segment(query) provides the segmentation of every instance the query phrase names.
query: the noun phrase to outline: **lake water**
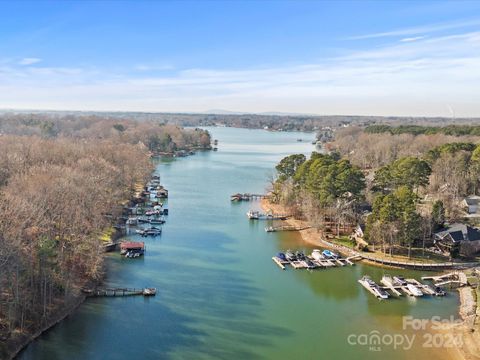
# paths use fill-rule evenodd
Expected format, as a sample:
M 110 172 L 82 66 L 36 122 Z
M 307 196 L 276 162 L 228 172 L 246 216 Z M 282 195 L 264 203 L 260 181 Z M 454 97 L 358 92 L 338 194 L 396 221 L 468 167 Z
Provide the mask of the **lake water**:
M 458 296 L 452 292 L 445 298 L 401 298 L 380 302 L 358 284 L 357 280 L 366 273 L 379 282 L 382 275 L 393 271 L 364 265 L 315 271 L 292 270 L 282 271 L 270 260 L 277 252 L 288 248 L 310 250 L 295 233 L 268 233 L 264 231 L 265 223 L 249 221 L 244 214 L 252 207 L 258 207 L 258 203 L 230 203 L 230 195 L 237 192 L 263 193 L 275 165 L 283 156 L 300 152 L 308 154 L 313 150 L 313 134 L 297 133 L 274 133 L 265 131 L 227 128 L 210 128 L 214 138 L 219 140 L 219 151 L 199 153 L 190 157 L 161 162 L 156 169 L 169 192 L 169 216 L 161 237 L 145 239 L 147 250 L 145 257 L 138 259 L 126 259 L 115 253 L 107 255 L 108 273 L 107 285 L 123 287 L 157 287 L 157 297 L 148 298 L 138 297 L 89 299 L 74 314 L 30 345 L 21 355 L 21 359 L 323 359 L 442 359 L 449 359 L 448 350 L 423 348 L 423 334 L 402 330 L 402 316 L 429 318 L 436 315 L 444 317 L 457 314 Z M 369 334 L 373 331 L 385 335 L 416 335 L 413 348 L 407 352 L 384 343 L 380 348 L 348 344 L 359 339 L 358 335 Z M 420 278 L 421 272 L 402 272 Z

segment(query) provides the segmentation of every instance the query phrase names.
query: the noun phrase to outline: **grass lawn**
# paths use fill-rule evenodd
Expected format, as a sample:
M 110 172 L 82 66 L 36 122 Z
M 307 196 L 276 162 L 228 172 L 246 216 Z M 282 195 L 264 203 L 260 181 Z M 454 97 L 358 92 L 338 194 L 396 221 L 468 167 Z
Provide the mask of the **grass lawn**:
M 342 236 L 338 237 L 334 237 L 336 238 L 329 239 L 329 241 L 354 249 L 356 243 L 347 236 Z
M 378 257 L 386 259 L 401 261 L 423 262 L 428 263 L 442 263 L 451 261 L 449 257 L 427 251 L 423 252 L 422 248 L 411 248 L 411 258 L 408 257 L 408 248 L 396 247 L 392 251 L 393 256 L 390 256 L 389 251 L 385 254 L 379 250 L 371 253 Z

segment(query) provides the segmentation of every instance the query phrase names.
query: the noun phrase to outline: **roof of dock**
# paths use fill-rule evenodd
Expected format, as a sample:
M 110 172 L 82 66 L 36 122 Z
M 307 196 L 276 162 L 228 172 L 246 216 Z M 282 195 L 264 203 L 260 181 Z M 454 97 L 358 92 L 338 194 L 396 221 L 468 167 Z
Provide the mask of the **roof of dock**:
M 144 247 L 144 242 L 122 242 L 121 245 L 121 249 L 143 249 Z

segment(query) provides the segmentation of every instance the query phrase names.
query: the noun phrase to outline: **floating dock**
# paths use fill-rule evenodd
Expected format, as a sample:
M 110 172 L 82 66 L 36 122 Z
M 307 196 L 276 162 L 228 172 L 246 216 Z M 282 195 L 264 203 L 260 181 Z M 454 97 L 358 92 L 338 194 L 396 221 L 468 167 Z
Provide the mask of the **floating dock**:
M 389 295 L 385 290 L 368 277 L 364 276 L 363 278 L 358 280 L 359 283 L 373 295 L 377 298 L 381 300 L 382 299 L 388 299 Z
M 418 288 L 426 295 L 431 295 L 438 296 L 438 293 L 428 285 L 420 283 L 418 280 L 414 279 L 406 279 L 407 282 L 414 285 Z
M 146 288 L 142 289 L 128 288 L 97 288 L 95 289 L 83 289 L 82 291 L 89 297 L 111 297 L 134 296 L 141 295 L 146 296 L 156 296 L 156 288 Z
M 230 198 L 232 202 L 239 201 L 248 201 L 264 199 L 269 198 L 269 195 L 263 194 L 239 193 L 235 194 L 232 194 Z
M 294 269 L 314 269 L 318 268 L 323 269 L 335 267 L 342 267 L 347 265 L 352 266 L 356 264 L 352 260 L 358 259 L 358 257 L 341 258 L 333 259 L 315 259 L 310 256 L 306 256 L 302 259 L 290 260 L 282 259 L 277 256 L 273 256 L 272 259 L 282 270 L 286 270 L 288 265 Z
M 285 261 L 283 261 L 279 258 L 275 256 L 273 258 L 272 256 L 272 260 L 283 270 L 286 270 L 286 266 L 283 264 L 289 263 Z
M 404 279 L 404 284 L 399 284 L 398 282 L 394 281 L 392 277 L 388 275 L 382 277 L 380 283 L 384 286 L 378 286 L 379 289 L 386 291 L 394 295 L 399 297 L 405 294 L 413 297 L 417 297 L 422 296 L 413 292 L 406 284 L 414 285 L 417 289 L 421 291 L 422 295 L 441 296 L 447 295 L 444 291 L 440 289 L 434 289 L 430 286 L 412 278 L 410 279 Z M 365 284 L 361 284 L 365 287 Z M 377 294 L 373 294 L 377 297 Z
M 402 293 L 397 289 L 401 287 L 399 287 L 394 285 L 393 279 L 391 277 L 385 276 L 383 276 L 380 282 L 386 287 L 384 289 L 388 290 L 392 293 L 397 296 L 402 296 Z
M 300 231 L 305 230 L 311 228 L 310 226 L 298 227 L 299 226 L 288 225 L 284 225 L 282 226 L 270 226 L 265 228 L 265 231 L 268 232 L 290 231 Z
M 258 211 L 249 210 L 246 214 L 249 219 L 252 220 L 285 220 L 290 217 L 292 216 L 288 214 L 276 214 L 268 212 L 269 213 L 262 213 Z
M 433 282 L 437 286 L 454 286 L 461 287 L 469 284 L 468 283 L 465 273 L 461 272 L 453 272 L 438 276 L 428 276 L 422 277 L 422 280 L 429 280 Z

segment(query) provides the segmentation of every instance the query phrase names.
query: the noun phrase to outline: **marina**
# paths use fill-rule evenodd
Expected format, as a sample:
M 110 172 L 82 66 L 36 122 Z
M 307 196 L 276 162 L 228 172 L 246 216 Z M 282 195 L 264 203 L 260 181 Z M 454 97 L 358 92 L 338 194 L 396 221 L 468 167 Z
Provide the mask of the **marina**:
M 352 261 L 358 259 L 358 257 L 341 258 L 337 255 L 333 256 L 328 250 L 324 250 L 325 254 L 321 253 L 319 249 L 314 249 L 311 255 L 306 255 L 300 251 L 293 252 L 288 249 L 285 253 L 281 252 L 271 258 L 282 270 L 286 270 L 288 265 L 295 269 L 306 269 L 310 270 L 315 269 L 323 269 L 337 267 L 342 267 L 348 265 L 352 266 L 356 264 Z M 324 255 L 328 253 L 328 257 Z
M 395 276 L 385 275 L 381 278 L 380 282 L 383 286 L 379 285 L 369 277 L 364 276 L 359 281 L 360 284 L 376 297 L 382 299 L 387 299 L 392 295 L 399 297 L 404 294 L 413 297 L 421 297 L 425 295 L 436 296 L 445 296 L 446 292 L 441 288 L 437 286 L 435 287 L 425 284 L 413 278 L 405 278 L 399 275 Z
M 263 213 L 259 211 L 249 210 L 246 214 L 249 219 L 252 220 L 284 220 L 288 219 L 291 215 L 283 214 L 277 214 L 269 212 L 265 213 Z

